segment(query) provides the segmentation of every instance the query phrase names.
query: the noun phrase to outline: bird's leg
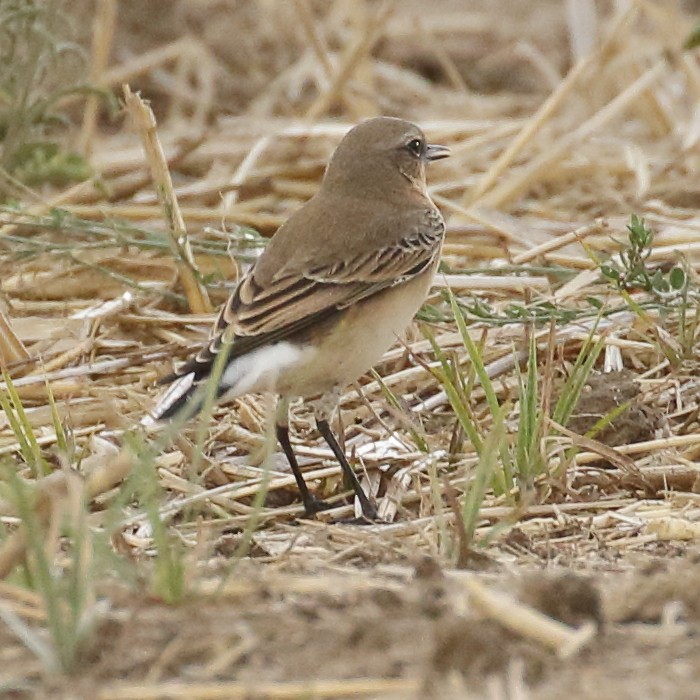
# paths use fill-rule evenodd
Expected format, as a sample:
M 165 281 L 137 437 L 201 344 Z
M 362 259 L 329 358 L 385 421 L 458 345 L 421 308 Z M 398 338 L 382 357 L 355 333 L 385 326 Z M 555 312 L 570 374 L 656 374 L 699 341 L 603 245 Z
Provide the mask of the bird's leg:
M 288 403 L 285 399 L 280 399 L 277 409 L 276 420 L 276 436 L 282 448 L 289 463 L 300 492 L 306 515 L 311 516 L 320 511 L 329 508 L 329 504 L 325 503 L 314 496 L 309 490 L 299 466 L 289 438 L 288 413 Z
M 346 457 L 342 449 L 334 436 L 327 419 L 317 417 L 316 421 L 319 431 L 333 452 L 341 467 L 345 475 L 349 480 L 356 495 L 360 503 L 362 511 L 364 517 L 370 520 L 378 520 L 378 514 L 377 509 L 364 492 L 357 476 L 348 462 Z

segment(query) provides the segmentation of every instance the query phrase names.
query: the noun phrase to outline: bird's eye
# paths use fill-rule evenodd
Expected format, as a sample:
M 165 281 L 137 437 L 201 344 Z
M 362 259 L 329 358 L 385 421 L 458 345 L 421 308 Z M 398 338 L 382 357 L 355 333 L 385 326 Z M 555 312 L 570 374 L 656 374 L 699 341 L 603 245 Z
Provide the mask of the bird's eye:
M 423 150 L 423 143 L 421 139 L 412 139 L 407 145 L 407 149 L 414 155 L 418 157 L 422 156 Z

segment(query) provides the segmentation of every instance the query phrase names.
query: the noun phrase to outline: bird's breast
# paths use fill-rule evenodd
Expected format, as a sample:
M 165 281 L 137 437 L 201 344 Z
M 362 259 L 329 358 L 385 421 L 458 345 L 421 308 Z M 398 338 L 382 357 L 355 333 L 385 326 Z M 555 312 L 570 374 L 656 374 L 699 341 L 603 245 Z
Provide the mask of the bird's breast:
M 428 269 L 407 282 L 385 290 L 350 307 L 333 319 L 316 330 L 315 337 L 305 340 L 306 347 L 315 347 L 313 354 L 306 355 L 304 362 L 296 364 L 280 374 L 278 389 L 280 393 L 295 396 L 311 396 L 328 391 L 337 386 L 347 386 L 377 363 L 385 352 L 401 337 L 424 301 L 429 290 L 437 262 Z

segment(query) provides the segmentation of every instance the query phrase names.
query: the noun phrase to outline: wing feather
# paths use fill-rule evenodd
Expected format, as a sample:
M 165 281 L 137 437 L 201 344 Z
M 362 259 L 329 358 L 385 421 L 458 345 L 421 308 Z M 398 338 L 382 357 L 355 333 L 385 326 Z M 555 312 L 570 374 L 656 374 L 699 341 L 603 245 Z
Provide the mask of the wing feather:
M 303 271 L 280 269 L 265 286 L 259 283 L 254 265 L 222 309 L 212 329 L 208 345 L 163 382 L 193 372 L 198 379 L 208 373 L 215 357 L 223 345 L 228 345 L 229 358 L 240 356 L 261 345 L 288 338 L 383 290 L 406 282 L 425 271 L 435 263 L 439 255 L 445 222 L 436 210 L 427 210 L 417 229 L 395 244 L 358 254 L 345 261 L 328 266 L 310 267 Z

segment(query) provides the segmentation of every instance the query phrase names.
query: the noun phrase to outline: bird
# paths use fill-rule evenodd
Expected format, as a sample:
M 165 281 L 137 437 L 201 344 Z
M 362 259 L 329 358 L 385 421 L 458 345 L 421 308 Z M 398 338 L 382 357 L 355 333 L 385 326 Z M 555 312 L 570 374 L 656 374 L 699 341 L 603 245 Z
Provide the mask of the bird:
M 361 122 L 346 133 L 331 157 L 317 193 L 283 223 L 224 304 L 203 347 L 161 383 L 169 384 L 144 421 L 149 424 L 167 420 L 181 412 L 193 415 L 204 405 L 203 387 L 216 370 L 214 399 L 225 402 L 252 392 L 274 392 L 278 396 L 275 414 L 276 435 L 294 476 L 307 517 L 329 506 L 309 491 L 289 440 L 289 401 L 301 397 L 312 409 L 317 429 L 337 459 L 361 506 L 364 520 L 378 520 L 376 505 L 368 498 L 330 426 L 343 390 L 380 360 L 385 351 L 401 336 L 426 298 L 440 258 L 446 222 L 427 191 L 426 165 L 450 155 L 448 147 L 428 143 L 422 130 L 413 123 L 393 117 L 376 117 Z

